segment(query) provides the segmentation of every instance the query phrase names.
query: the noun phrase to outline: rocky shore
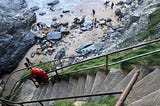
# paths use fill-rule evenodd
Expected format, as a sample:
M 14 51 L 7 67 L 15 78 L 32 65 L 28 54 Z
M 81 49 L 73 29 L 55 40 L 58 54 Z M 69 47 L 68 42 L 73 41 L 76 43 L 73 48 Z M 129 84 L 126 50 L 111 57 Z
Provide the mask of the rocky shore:
M 9 0 L 1 0 L 0 3 L 0 44 L 0 76 L 2 76 L 4 74 L 9 73 L 14 70 L 17 66 L 18 64 L 25 55 L 26 53 L 29 49 L 31 47 L 35 44 L 34 34 L 29 31 L 31 25 L 36 21 L 36 17 L 35 13 L 32 12 L 24 9 L 22 9 L 26 7 L 26 2 L 23 0 L 14 0 L 14 2 L 10 2 Z
M 0 75 L 7 73 L 9 73 L 15 69 L 19 63 L 18 69 L 24 67 L 24 56 L 29 57 L 33 63 L 37 64 L 41 62 L 52 60 L 56 58 L 61 58 L 66 56 L 81 55 L 85 55 L 85 57 L 89 57 L 101 54 L 117 48 L 119 43 L 125 39 L 130 36 L 136 36 L 140 33 L 145 32 L 148 22 L 147 13 L 143 13 L 146 6 L 155 2 L 158 2 L 158 0 L 153 1 L 149 0 L 144 1 L 142 0 L 124 0 L 126 1 L 112 0 L 108 1 L 108 4 L 104 5 L 105 1 L 101 1 L 93 0 L 87 4 L 85 0 L 76 2 L 72 1 L 68 7 L 64 9 L 62 3 L 68 3 L 64 0 L 54 0 L 49 2 L 47 1 L 40 5 L 34 4 L 41 1 L 35 1 L 35 3 L 31 3 L 30 0 L 14 0 L 14 2 L 10 2 L 9 0 L 4 0 L 0 2 L 0 52 Z M 111 6 L 112 1 L 114 5 L 112 10 Z M 77 3 L 74 6 L 74 2 Z M 95 13 L 92 13 L 94 9 Z

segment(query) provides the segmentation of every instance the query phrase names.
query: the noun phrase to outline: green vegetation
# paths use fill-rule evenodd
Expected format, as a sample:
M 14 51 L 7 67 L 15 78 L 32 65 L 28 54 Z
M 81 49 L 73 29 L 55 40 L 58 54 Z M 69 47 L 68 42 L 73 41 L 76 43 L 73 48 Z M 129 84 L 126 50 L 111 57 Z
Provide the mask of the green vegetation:
M 69 100 L 59 100 L 61 101 L 56 101 L 54 102 L 54 106 L 74 106 L 73 103 L 73 101 Z
M 86 103 L 81 106 L 114 106 L 117 100 L 118 99 L 112 96 L 107 96 L 103 98 L 95 101 L 95 102 Z
M 123 62 L 120 64 L 120 68 L 124 70 L 131 70 L 133 67 L 133 65 L 159 65 L 160 63 L 160 61 L 158 57 L 160 56 L 160 53 L 156 53 L 158 54 L 154 54 L 146 56 L 136 59 L 129 61 Z M 160 48 L 160 44 L 154 44 L 146 46 L 140 48 L 136 50 L 132 50 L 124 53 L 121 53 L 116 56 L 112 57 L 112 62 L 118 61 L 124 59 L 138 55 L 148 52 L 156 50 L 159 48 Z
M 160 3 L 155 3 L 157 4 L 154 4 L 148 7 L 147 9 L 153 8 L 160 7 Z
M 148 38 L 149 37 L 153 39 L 156 39 L 156 37 L 152 35 L 154 35 L 156 31 L 155 29 L 156 27 L 160 22 L 160 9 L 157 9 L 157 10 L 149 15 L 149 17 L 150 21 L 146 32 L 144 33 L 146 34 L 141 35 L 136 38 L 138 41 L 141 41 Z M 160 6 L 160 2 L 159 4 L 155 4 L 158 6 Z
M 99 99 L 93 102 L 84 103 L 82 106 L 114 106 L 117 100 L 118 99 L 112 96 L 106 96 L 106 97 Z M 74 106 L 74 102 L 70 100 L 59 100 L 61 101 L 56 101 L 54 102 L 54 106 Z
M 74 67 L 70 67 L 64 71 L 66 72 L 64 73 L 68 72 L 66 73 L 70 72 L 81 69 L 86 68 L 87 68 L 100 65 L 105 64 L 105 57 L 101 57 L 101 58 L 96 59 L 84 62 L 73 66 Z

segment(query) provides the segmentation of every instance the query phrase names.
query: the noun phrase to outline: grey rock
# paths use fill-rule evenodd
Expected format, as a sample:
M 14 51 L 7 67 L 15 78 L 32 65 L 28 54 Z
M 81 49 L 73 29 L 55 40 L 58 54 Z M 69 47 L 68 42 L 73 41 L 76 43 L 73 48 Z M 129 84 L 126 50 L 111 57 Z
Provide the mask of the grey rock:
M 38 6 L 36 6 L 29 8 L 33 11 L 35 11 L 39 10 L 39 7 Z
M 62 23 L 61 22 L 62 26 L 67 27 L 69 23 L 67 21 L 66 23 Z
M 106 21 L 107 22 L 111 22 L 113 20 L 111 18 L 107 18 Z
M 53 6 L 59 3 L 59 0 L 55 0 L 49 3 L 47 3 L 47 5 L 52 6 Z
M 127 0 L 124 2 L 128 5 L 130 5 L 132 2 L 132 0 Z
M 123 1 L 119 1 L 116 5 L 123 5 L 125 3 Z
M 35 24 L 34 23 L 31 27 L 31 30 L 34 31 L 38 31 L 39 29 L 37 25 Z
M 52 21 L 51 23 L 51 27 L 57 28 L 59 25 L 57 22 L 58 21 Z
M 12 0 L 14 1 L 6 0 L 1 0 L 0 3 L 0 5 L 4 6 L 10 9 L 18 11 L 22 9 L 27 7 L 26 1 L 24 0 Z
M 50 31 L 47 35 L 47 40 L 60 40 L 62 37 L 61 32 L 53 31 L 51 33 Z
M 1 1 L 0 2 L 0 15 L 1 13 L 0 20 L 1 20 L 0 23 L 0 58 L 0 76 L 2 76 L 4 74 L 12 72 L 17 66 L 18 64 L 25 55 L 28 50 L 35 44 L 35 35 L 29 31 L 31 24 L 32 24 L 36 21 L 36 17 L 35 13 L 32 12 L 27 10 L 19 10 L 25 6 L 24 4 L 25 4 L 24 0 L 14 0 L 13 2 L 9 2 L 9 0 L 3 0 Z
M 69 25 L 70 30 L 75 29 L 79 28 L 78 27 L 75 23 L 71 23 L 71 25 Z
M 43 38 L 45 37 L 40 33 L 37 33 L 35 37 L 38 38 L 42 39 Z
M 54 6 L 51 6 L 50 9 L 51 11 L 55 11 L 55 10 Z
M 65 49 L 63 48 L 61 49 L 57 52 L 57 53 L 54 58 L 57 59 L 59 59 L 65 56 Z
M 42 30 L 47 28 L 49 27 L 45 24 L 47 23 L 39 22 L 38 21 L 37 25 L 41 31 Z
M 35 55 L 35 52 L 32 52 L 30 56 L 31 56 L 32 59 Z
M 85 27 L 81 27 L 80 30 L 85 31 L 87 31 L 87 28 Z
M 141 10 L 139 10 L 135 11 L 131 16 L 130 15 L 129 22 L 126 24 L 125 29 L 129 29 L 132 24 L 132 23 L 137 22 L 140 18 L 141 14 Z
M 15 34 L 13 38 L 9 37 L 4 39 L 0 39 L 0 46 L 1 44 L 0 49 L 1 53 L 0 54 L 0 61 L 1 59 L 0 64 L 0 75 L 7 73 L 9 73 L 16 68 L 18 64 L 23 57 L 30 48 L 35 42 L 34 38 L 35 36 L 35 35 L 29 32 L 25 32 L 21 35 L 20 33 L 19 35 L 15 37 Z M 4 37 L 6 35 L 1 35 L 0 37 Z
M 69 30 L 63 29 L 60 31 L 63 35 L 67 35 L 71 32 Z
M 120 9 L 119 8 L 115 10 L 115 15 L 120 16 L 118 15 L 122 15 L 122 13 Z
M 111 33 L 110 36 L 112 39 L 119 38 L 121 37 L 121 33 L 117 32 L 113 32 L 115 33 Z
M 83 31 L 92 30 L 93 28 L 93 22 L 92 21 L 88 21 L 86 22 L 82 25 L 80 29 Z
M 74 19 L 73 23 L 78 24 L 83 24 L 85 21 L 85 16 L 84 15 L 80 17 L 80 20 L 78 17 L 74 18 Z
M 62 13 L 70 13 L 70 10 L 63 10 Z
M 40 13 L 38 14 L 42 16 L 46 14 L 46 12 L 40 12 Z
M 91 45 L 93 45 L 93 42 L 87 42 L 89 43 L 85 43 L 81 45 L 75 50 L 77 53 L 81 53 L 81 50 Z
M 96 54 L 105 48 L 105 44 L 103 43 L 96 43 L 91 45 L 90 45 L 80 50 L 79 53 L 83 55 Z M 77 51 L 77 53 L 78 53 L 78 52 Z

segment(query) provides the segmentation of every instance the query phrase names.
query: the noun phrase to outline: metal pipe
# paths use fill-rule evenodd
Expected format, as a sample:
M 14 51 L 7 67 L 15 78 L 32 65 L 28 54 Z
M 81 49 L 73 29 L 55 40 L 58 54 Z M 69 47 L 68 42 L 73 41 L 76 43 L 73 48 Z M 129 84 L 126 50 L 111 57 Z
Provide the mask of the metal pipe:
M 145 56 L 156 53 L 160 52 L 160 50 L 156 50 L 151 52 L 150 52 L 138 55 L 134 56 L 130 58 L 124 59 L 120 61 L 115 62 L 111 64 L 108 65 L 110 66 L 121 63 L 127 61 L 131 60 Z
M 140 73 L 140 71 L 139 71 L 135 73 L 126 87 L 120 97 L 115 105 L 116 106 L 122 106 L 127 97 L 130 92 L 138 77 Z
M 108 55 L 106 55 L 106 72 L 108 69 Z
M 96 94 L 82 95 L 77 96 L 65 97 L 57 98 L 49 99 L 37 100 L 33 101 L 21 102 L 16 103 L 18 104 L 22 104 L 35 103 L 40 101 L 43 102 L 49 101 L 60 100 L 68 99 L 79 98 L 89 97 L 96 96 L 108 95 L 121 94 L 122 92 L 123 91 L 119 91 L 117 92 L 104 93 Z

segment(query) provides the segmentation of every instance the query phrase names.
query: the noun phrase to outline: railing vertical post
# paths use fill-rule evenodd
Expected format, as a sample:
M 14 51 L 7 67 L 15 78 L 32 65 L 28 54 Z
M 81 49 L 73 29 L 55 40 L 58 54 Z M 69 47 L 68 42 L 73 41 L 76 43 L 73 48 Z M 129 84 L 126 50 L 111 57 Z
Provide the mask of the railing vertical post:
M 60 67 L 62 68 L 63 67 L 60 57 L 59 59 Z
M 136 81 L 140 73 L 140 71 L 139 71 L 135 73 L 128 84 L 119 98 L 116 104 L 114 105 L 117 106 L 122 106 L 128 95 Z
M 41 106 L 43 106 L 45 105 L 41 102 L 39 102 Z
M 37 88 L 40 86 L 38 85 L 37 85 L 33 79 L 34 78 L 30 78 L 33 83 L 36 87 Z
M 108 55 L 106 55 L 106 72 L 108 69 Z

